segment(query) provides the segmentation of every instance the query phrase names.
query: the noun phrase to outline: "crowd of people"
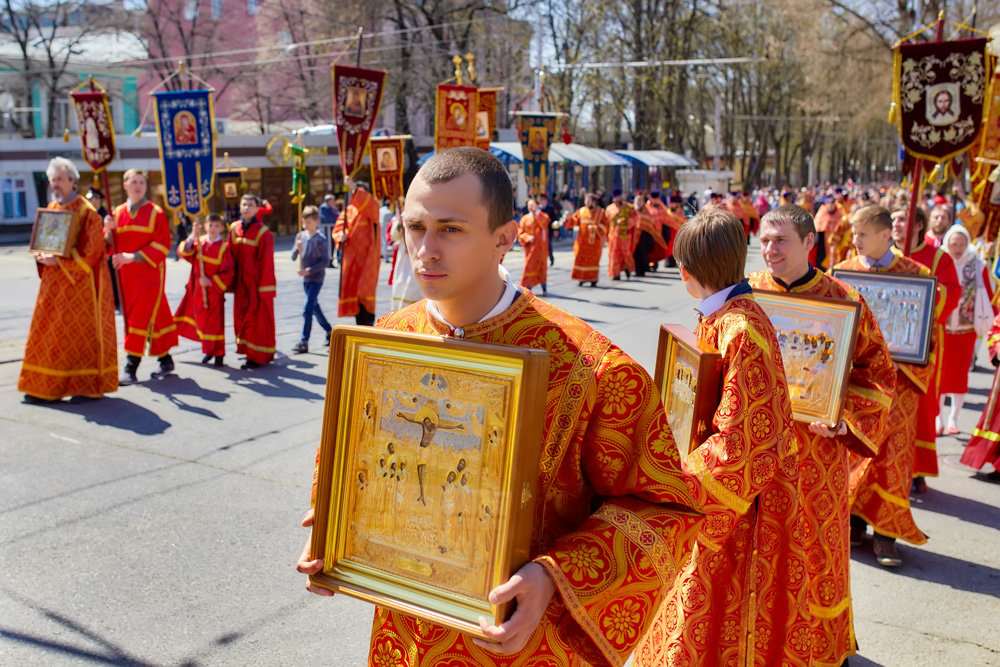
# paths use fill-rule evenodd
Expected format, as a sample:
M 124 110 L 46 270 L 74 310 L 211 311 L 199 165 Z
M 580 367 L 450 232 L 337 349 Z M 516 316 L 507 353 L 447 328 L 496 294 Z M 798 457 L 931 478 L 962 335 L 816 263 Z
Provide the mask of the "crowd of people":
M 509 176 L 500 161 L 477 148 L 442 150 L 424 164 L 388 222 L 366 184 L 350 182 L 351 196 L 326 237 L 332 204 L 305 208 L 292 252 L 305 292 L 302 336 L 294 352 L 307 352 L 314 319 L 330 338 L 331 326 L 317 300 L 335 247 L 342 253 L 337 315 L 373 326 L 379 267 L 391 253 L 394 310 L 376 326 L 487 343 L 547 349 L 550 361 L 531 560 L 489 595 L 492 605 L 517 600 L 514 615 L 500 625 L 481 622 L 485 641 L 404 612 L 377 607 L 371 640 L 372 663 L 414 665 L 445 655 L 458 664 L 621 664 L 631 655 L 636 666 L 685 664 L 840 665 L 856 652 L 850 594 L 849 553 L 870 539 L 877 561 L 888 569 L 903 564 L 895 541 L 926 542 L 910 511 L 910 494 L 926 491 L 926 477 L 938 474 L 934 439 L 945 431 L 954 435 L 979 339 L 987 335 L 992 363 L 1000 366 L 1000 320 L 993 305 L 992 247 L 981 240 L 981 212 L 958 191 L 911 204 L 904 189 L 849 185 L 690 195 L 613 191 L 605 207 L 602 192 L 585 193 L 579 205 L 556 211 L 545 196 L 528 200 L 526 213 L 516 220 Z M 46 170 L 54 198 L 49 208 L 73 211 L 79 233 L 69 256 L 35 253 L 41 281 L 18 386 L 28 403 L 104 395 L 136 380 L 143 355 L 157 358 L 156 376 L 171 373 L 178 335 L 201 342 L 204 364 L 225 364 L 225 292 L 232 292 L 235 341 L 247 371 L 269 364 L 275 355 L 274 238 L 259 216 L 267 201 L 247 193 L 227 233 L 223 218 L 212 214 L 176 247 L 191 267 L 184 298 L 173 312 L 164 295 L 165 259 L 171 248 L 167 216 L 147 195 L 147 174 L 131 169 L 123 177 L 127 200 L 104 217 L 76 190 L 80 175 L 70 161 L 55 157 Z M 547 292 L 553 233 L 575 232 L 571 278 L 581 286 L 598 284 L 605 244 L 611 281 L 674 266 L 699 308 L 698 340 L 721 353 L 721 399 L 705 441 L 681 458 L 660 397 L 649 374 L 604 336 L 531 291 Z M 860 314 L 840 423 L 794 421 L 776 330 L 752 295 L 759 289 L 859 301 Z M 831 269 L 937 276 L 929 364 L 896 362 L 874 313 L 856 291 L 829 274 Z M 961 461 L 973 467 L 1000 466 L 1000 414 L 984 413 Z M 125 369 L 119 378 L 112 272 L 125 325 Z M 526 255 L 519 286 L 501 264 L 516 243 Z M 750 236 L 758 235 L 766 270 L 745 275 Z M 296 568 L 308 576 L 324 569 L 307 542 Z M 311 582 L 308 589 L 324 596 L 332 592 Z

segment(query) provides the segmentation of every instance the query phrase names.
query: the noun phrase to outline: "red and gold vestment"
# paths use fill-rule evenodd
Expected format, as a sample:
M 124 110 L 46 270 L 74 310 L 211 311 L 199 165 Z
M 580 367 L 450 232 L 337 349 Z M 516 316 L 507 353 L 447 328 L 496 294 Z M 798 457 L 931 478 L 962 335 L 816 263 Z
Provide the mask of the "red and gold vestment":
M 905 540 L 914 544 L 923 544 L 927 538 L 917 527 L 911 513 L 909 497 L 916 448 L 917 428 L 917 414 L 920 397 L 935 379 L 937 344 L 936 326 L 931 331 L 931 356 L 927 367 L 895 362 L 897 374 L 896 391 L 893 397 L 888 419 L 887 436 L 875 458 L 860 457 L 852 452 L 850 488 L 852 503 L 851 513 L 864 519 L 881 535 Z M 929 270 L 914 260 L 896 255 L 885 272 L 915 275 L 929 275 Z M 855 256 L 839 264 L 835 268 L 857 271 L 869 271 L 860 257 Z
M 885 437 L 888 414 L 896 383 L 896 371 L 874 315 L 856 290 L 818 270 L 812 269 L 814 275 L 804 282 L 786 288 L 767 271 L 750 274 L 751 287 L 772 291 L 860 301 L 862 306 L 842 417 L 848 428 L 846 435 L 829 438 L 812 433 L 806 424 L 795 421 L 795 430 L 800 449 L 800 483 L 804 500 L 802 511 L 807 522 L 806 551 L 810 579 L 808 597 L 813 633 L 813 664 L 836 667 L 856 652 L 850 594 L 849 495 L 850 451 L 865 457 L 874 456 Z
M 117 390 L 118 380 L 116 329 L 110 277 L 105 256 L 104 222 L 85 198 L 77 195 L 65 205 L 53 201 L 47 208 L 72 211 L 77 220 L 77 237 L 69 257 L 56 259 L 58 266 L 36 265 L 41 281 L 29 329 L 17 390 L 42 399 L 54 400 L 67 396 L 84 396 L 95 398 Z
M 568 217 L 565 223 L 565 229 L 579 228 L 574 245 L 574 263 L 571 273 L 571 279 L 583 282 L 596 282 L 599 277 L 599 268 L 604 242 L 608 235 L 608 223 L 604 209 L 598 206 L 593 208 L 583 207 Z
M 558 589 L 539 626 L 524 649 L 512 656 L 499 656 L 480 650 L 466 635 L 396 612 L 376 607 L 369 658 L 369 665 L 541 665 L 552 666 L 623 664 L 644 632 L 661 600 L 687 559 L 702 519 L 691 509 L 696 507 L 685 484 L 678 455 L 657 390 L 648 374 L 602 335 L 582 321 L 524 291 L 503 314 L 464 329 L 465 340 L 548 350 L 550 363 L 532 547 L 532 560 L 543 565 Z M 443 336 L 454 335 L 450 328 L 428 314 L 425 300 L 381 318 L 377 327 Z
M 141 356 L 145 353 L 147 342 L 150 356 L 158 357 L 168 353 L 179 342 L 172 313 L 164 293 L 167 255 L 171 244 L 170 227 L 164 212 L 157 204 L 147 200 L 138 207 L 134 214 L 129 209 L 128 201 L 114 209 L 113 251 L 119 253 L 135 253 L 136 261 L 121 266 L 117 271 L 121 281 L 120 294 L 126 329 L 123 349 L 130 355 Z
M 229 247 L 236 273 L 232 289 L 234 293 L 234 328 L 238 354 L 245 354 L 248 361 L 260 364 L 267 364 L 273 359 L 275 351 L 275 333 L 274 300 L 276 293 L 276 282 L 274 268 L 274 241 L 270 229 L 254 219 L 250 224 L 239 221 L 230 226 Z
M 180 336 L 201 342 L 203 354 L 222 357 L 225 353 L 225 336 L 224 295 L 232 283 L 235 271 L 228 243 L 221 235 L 214 243 L 204 234 L 197 242 L 198 246 L 182 241 L 178 247 L 178 255 L 191 263 L 192 267 L 184 295 L 174 317 Z M 202 265 L 206 277 L 210 279 L 211 285 L 203 287 L 200 283 Z M 207 304 L 202 298 L 207 296 Z
M 622 220 L 615 220 L 622 206 L 612 202 L 606 209 L 606 219 L 609 225 L 608 241 L 609 257 L 608 276 L 612 278 L 618 278 L 623 271 L 635 272 L 635 263 L 633 254 L 638 234 L 637 228 L 638 218 L 635 214 L 624 216 Z
M 997 403 L 1000 399 L 1000 371 L 995 371 L 993 384 L 984 410 L 960 459 L 961 463 L 977 470 L 981 469 L 986 463 L 991 463 L 996 470 L 1000 470 L 1000 411 L 997 407 Z M 997 314 L 987 338 L 988 352 L 991 360 L 1000 355 L 1000 315 Z
M 340 232 L 346 233 L 346 239 L 342 242 L 344 250 L 341 269 L 338 317 L 358 315 L 360 305 L 369 313 L 375 314 L 375 299 L 380 265 L 379 220 L 379 205 L 373 195 L 360 188 L 355 191 L 344 213 L 339 216 L 333 230 L 335 239 Z
M 520 285 L 529 288 L 540 284 L 547 285 L 548 251 L 549 244 L 548 235 L 549 216 L 539 209 L 534 215 L 529 212 L 521 218 L 518 224 L 518 240 L 525 252 L 525 263 Z
M 713 420 L 714 433 L 682 462 L 689 489 L 706 514 L 691 560 L 676 581 L 635 653 L 635 667 L 715 665 L 807 665 L 810 661 L 812 638 L 806 600 L 808 577 L 806 550 L 809 524 L 801 509 L 798 451 L 779 345 L 770 321 L 748 292 L 729 299 L 719 310 L 699 322 L 697 338 L 722 352 L 721 400 Z

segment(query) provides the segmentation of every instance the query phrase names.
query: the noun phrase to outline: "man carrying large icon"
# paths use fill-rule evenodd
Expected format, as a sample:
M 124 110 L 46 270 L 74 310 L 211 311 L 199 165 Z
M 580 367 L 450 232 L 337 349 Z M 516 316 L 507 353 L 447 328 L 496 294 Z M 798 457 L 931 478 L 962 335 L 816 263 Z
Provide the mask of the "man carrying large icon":
M 463 147 L 439 152 L 421 168 L 408 191 L 405 208 L 406 244 L 424 300 L 380 319 L 379 327 L 494 344 L 532 347 L 549 351 L 550 364 L 530 561 L 488 595 L 492 605 L 517 599 L 516 612 L 499 627 L 480 622 L 490 643 L 402 613 L 376 608 L 370 647 L 371 664 L 425 665 L 445 656 L 455 664 L 623 664 L 644 632 L 669 585 L 686 562 L 701 522 L 687 488 L 660 398 L 647 372 L 587 324 L 519 289 L 499 263 L 517 236 L 509 176 L 500 161 L 479 148 Z M 296 568 L 305 575 L 321 572 L 323 561 L 311 560 L 308 541 Z M 461 495 L 463 474 L 457 470 L 449 496 Z M 332 592 L 309 585 L 310 591 L 327 596 Z M 312 526 L 311 509 L 302 524 Z
M 165 262 L 171 246 L 171 230 L 164 211 L 147 197 L 148 182 L 145 171 L 130 168 L 122 175 L 127 201 L 117 207 L 104 221 L 113 250 L 112 261 L 121 278 L 121 299 L 126 331 L 124 347 L 128 360 L 119 383 L 123 385 L 137 383 L 136 371 L 148 345 L 148 354 L 159 359 L 159 369 L 153 376 L 165 375 L 173 371 L 175 365 L 169 352 L 178 342 L 178 336 L 172 313 L 164 292 L 166 267 Z
M 896 384 L 896 375 L 889 351 L 873 314 L 857 291 L 811 265 L 808 257 L 817 239 L 813 219 L 807 210 L 794 204 L 785 204 L 765 214 L 760 223 L 761 252 L 768 269 L 749 275 L 750 285 L 755 289 L 861 301 L 861 311 L 841 422 L 834 429 L 818 421 L 809 424 L 794 422 L 800 449 L 799 457 L 803 498 L 802 514 L 808 525 L 806 547 L 810 583 L 807 598 L 812 613 L 813 659 L 816 664 L 839 665 L 856 652 L 851 604 L 849 527 L 850 507 L 847 482 L 850 472 L 850 451 L 862 457 L 874 457 L 885 437 L 888 412 Z
M 926 536 L 917 528 L 910 509 L 909 495 L 915 456 L 917 436 L 917 414 L 921 396 L 929 391 L 936 373 L 937 337 L 936 326 L 930 332 L 931 350 L 929 363 L 925 366 L 896 362 L 897 384 L 890 408 L 887 435 L 875 458 L 864 458 L 852 454 L 850 493 L 852 498 L 850 539 L 852 546 L 860 546 L 865 536 L 868 523 L 873 527 L 873 548 L 877 561 L 885 567 L 898 567 L 902 561 L 895 544 L 896 539 L 903 539 L 915 545 L 926 543 Z M 879 206 L 866 206 L 855 212 L 850 221 L 856 256 L 842 262 L 833 268 L 860 271 L 897 273 L 915 275 L 929 275 L 930 271 L 920 263 L 895 253 L 891 242 L 892 220 L 889 211 Z
M 78 218 L 77 235 L 69 257 L 58 257 L 45 253 L 36 253 L 37 268 L 41 281 L 29 330 L 17 390 L 25 394 L 24 402 L 35 403 L 56 400 L 66 396 L 100 397 L 117 389 L 118 381 L 116 330 L 110 276 L 105 258 L 105 243 L 102 220 L 90 204 L 75 191 L 80 173 L 69 159 L 58 157 L 51 160 L 46 170 L 54 199 L 47 208 L 57 210 L 69 210 Z

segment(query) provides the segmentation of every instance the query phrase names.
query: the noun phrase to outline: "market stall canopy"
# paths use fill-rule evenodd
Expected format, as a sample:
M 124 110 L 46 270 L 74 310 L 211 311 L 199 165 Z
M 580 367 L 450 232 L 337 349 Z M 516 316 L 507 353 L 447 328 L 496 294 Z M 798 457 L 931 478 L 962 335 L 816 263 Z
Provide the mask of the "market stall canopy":
M 629 166 L 629 161 L 611 151 L 574 144 L 554 143 L 550 145 L 548 160 L 549 164 L 572 164 L 587 167 L 596 167 L 609 166 L 614 167 Z M 491 142 L 489 151 L 508 167 L 512 164 L 520 164 L 523 160 L 522 148 L 519 142 Z M 417 163 L 422 164 L 432 157 L 433 152 L 423 156 Z
M 683 155 L 669 151 L 661 150 L 619 150 L 614 152 L 634 162 L 638 162 L 649 167 L 695 167 L 699 166 L 698 162 Z

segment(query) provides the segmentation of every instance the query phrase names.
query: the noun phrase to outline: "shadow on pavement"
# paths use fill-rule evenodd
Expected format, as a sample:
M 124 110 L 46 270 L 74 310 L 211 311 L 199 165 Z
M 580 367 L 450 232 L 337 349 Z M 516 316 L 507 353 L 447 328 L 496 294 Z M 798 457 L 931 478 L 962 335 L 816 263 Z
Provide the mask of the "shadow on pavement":
M 139 435 L 156 435 L 165 432 L 171 425 L 152 411 L 125 399 L 114 396 L 105 396 L 101 399 L 82 402 L 68 401 L 61 401 L 44 404 L 44 407 L 82 416 L 87 422 L 133 432 Z
M 226 367 L 218 370 L 227 372 L 233 382 L 247 389 L 267 397 L 298 398 L 323 400 L 324 395 L 293 384 L 289 381 L 294 381 L 308 384 L 325 386 L 326 380 L 325 374 L 319 377 L 295 369 L 300 368 L 314 368 L 318 365 L 285 357 L 259 368 L 251 370 L 243 370 L 237 367 Z M 324 367 L 328 362 L 324 356 L 321 363 Z
M 869 537 L 863 546 L 851 548 L 851 560 L 885 572 L 889 575 L 902 576 L 922 581 L 944 585 L 954 589 L 996 597 L 1000 597 L 1000 570 L 981 564 L 947 556 L 930 551 L 923 547 L 916 547 L 901 541 L 896 542 L 904 564 L 896 568 L 884 568 L 878 564 L 874 556 Z
M 848 659 L 849 667 L 882 667 L 882 663 L 878 663 L 865 658 L 859 654 L 856 654 Z
M 911 506 L 924 510 L 954 517 L 961 520 L 1000 530 L 1000 508 L 985 503 L 940 491 L 933 488 L 933 479 L 930 479 L 928 491 L 923 494 L 911 496 Z
M 223 402 L 230 397 L 229 393 L 220 392 L 203 388 L 193 378 L 183 378 L 172 374 L 165 377 L 144 382 L 142 386 L 153 392 L 163 396 L 179 409 L 183 411 L 218 420 L 222 419 L 209 409 L 193 405 L 183 400 L 180 396 L 195 396 L 207 401 L 216 402 Z

